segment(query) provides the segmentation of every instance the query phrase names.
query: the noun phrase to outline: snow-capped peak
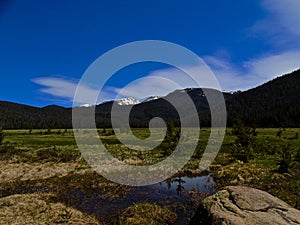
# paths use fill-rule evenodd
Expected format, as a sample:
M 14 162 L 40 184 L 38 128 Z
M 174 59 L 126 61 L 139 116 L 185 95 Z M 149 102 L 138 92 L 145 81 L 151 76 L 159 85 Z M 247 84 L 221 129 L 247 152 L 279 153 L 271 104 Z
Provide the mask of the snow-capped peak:
M 143 102 L 147 102 L 159 99 L 161 97 L 159 96 L 149 96 L 151 97 L 147 97 L 147 98 L 143 100 Z
M 116 100 L 117 104 L 120 105 L 135 105 L 140 103 L 141 102 L 133 97 L 129 97 L 127 98 L 123 98 Z

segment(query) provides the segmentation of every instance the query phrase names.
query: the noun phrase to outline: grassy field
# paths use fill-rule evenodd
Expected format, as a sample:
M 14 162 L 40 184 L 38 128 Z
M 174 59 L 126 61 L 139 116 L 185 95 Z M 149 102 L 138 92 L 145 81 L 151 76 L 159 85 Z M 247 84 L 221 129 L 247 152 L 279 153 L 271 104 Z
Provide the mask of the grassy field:
M 23 217 L 18 217 L 16 224 L 26 224 L 21 218 L 27 221 L 32 221 L 36 218 L 40 219 L 40 224 L 50 223 L 79 224 L 83 221 L 90 221 L 90 224 L 100 224 L 104 220 L 98 215 L 105 215 L 105 223 L 114 224 L 139 224 L 148 218 L 151 224 L 172 224 L 178 216 L 182 205 L 171 205 L 160 203 L 141 202 L 127 205 L 117 209 L 113 202 L 121 198 L 131 191 L 131 187 L 117 184 L 109 181 L 91 170 L 79 152 L 72 130 L 10 130 L 4 132 L 4 139 L 0 147 L 0 224 L 12 223 L 16 213 L 21 212 L 24 205 L 18 204 L 18 199 L 24 199 L 25 205 L 28 209 Z M 271 129 L 256 129 L 257 135 L 253 144 L 253 157 L 245 162 L 238 160 L 232 152 L 233 145 L 238 137 L 232 133 L 232 129 L 227 129 L 225 138 L 218 155 L 209 170 L 213 174 L 217 188 L 228 185 L 243 185 L 263 189 L 280 198 L 299 209 L 300 205 L 300 155 L 299 128 Z M 129 164 L 138 165 L 147 165 L 157 163 L 172 153 L 170 149 L 177 145 L 177 139 L 171 137 L 154 149 L 143 153 L 129 148 L 122 145 L 110 129 L 99 129 L 100 138 L 113 156 Z M 182 173 L 197 173 L 200 160 L 208 141 L 211 132 L 209 128 L 201 128 L 199 142 L 192 158 L 184 168 Z M 148 129 L 134 129 L 132 133 L 141 138 L 149 137 Z M 189 148 L 191 142 L 199 138 L 187 135 L 184 147 Z M 285 171 L 279 169 L 284 163 Z M 49 216 L 41 216 L 44 212 Z M 34 198 L 38 199 L 36 201 L 30 200 Z

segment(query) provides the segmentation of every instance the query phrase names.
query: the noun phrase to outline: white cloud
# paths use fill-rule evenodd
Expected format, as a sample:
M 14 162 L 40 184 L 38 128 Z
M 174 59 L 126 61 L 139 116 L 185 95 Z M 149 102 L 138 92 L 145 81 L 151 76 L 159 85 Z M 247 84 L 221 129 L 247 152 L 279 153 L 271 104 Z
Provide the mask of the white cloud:
M 300 8 L 300 1 L 298 0 L 263 0 L 263 5 L 266 9 L 272 13 L 272 18 L 273 23 L 276 22 L 278 26 L 287 30 L 291 33 L 295 35 L 300 36 L 300 12 L 299 14 Z
M 256 77 L 266 78 L 270 79 L 270 76 L 274 77 L 285 74 L 286 73 L 291 72 L 299 68 L 300 66 L 300 51 L 286 51 L 288 52 L 284 52 L 277 54 L 259 58 L 258 59 L 254 59 L 244 63 L 244 67 L 250 71 L 253 76 Z
M 265 18 L 256 22 L 251 29 L 251 34 L 255 34 L 265 39 L 268 43 L 281 49 L 287 50 L 287 48 L 292 49 L 296 47 L 300 47 L 300 10 L 300 0 L 262 0 L 262 6 L 268 13 Z
M 220 87 L 213 76 L 211 72 L 206 65 L 201 62 L 196 66 L 186 66 L 181 68 L 182 70 L 173 67 L 154 71 L 148 74 L 143 78 L 135 81 L 131 83 L 122 89 L 120 88 L 115 88 L 113 92 L 119 93 L 121 97 L 127 97 L 131 96 L 140 99 L 151 96 L 164 96 L 176 89 L 183 89 L 189 87 L 207 87 L 211 88 L 220 89 Z
M 259 56 L 242 63 L 238 66 L 233 64 L 227 59 L 225 60 L 219 57 L 205 57 L 205 59 L 216 75 L 222 87 L 227 90 L 234 90 L 238 89 L 245 90 L 254 87 L 280 75 L 288 73 L 300 68 L 300 4 L 300 0 L 261 0 L 262 6 L 268 13 L 264 19 L 257 21 L 251 29 L 251 34 L 255 34 L 261 39 L 265 39 L 273 48 L 271 52 L 262 56 Z
M 275 78 L 275 77 L 289 73 L 300 68 L 300 51 L 288 51 L 279 54 L 264 56 L 246 61 L 239 67 L 234 65 L 226 59 L 210 56 L 203 57 L 204 60 L 213 72 L 220 85 L 222 90 L 246 90 L 255 87 Z M 153 95 L 158 95 L 162 96 L 167 94 L 177 88 L 198 87 L 196 83 L 183 72 L 174 68 L 168 68 L 170 69 L 157 70 L 149 74 L 144 78 L 132 83 L 122 90 L 118 88 L 114 89 L 115 92 L 123 91 L 121 96 L 132 96 L 136 98 L 142 98 Z M 209 83 L 205 77 L 212 76 L 201 66 L 193 66 L 195 67 L 184 68 L 193 74 L 198 74 L 199 79 L 198 81 L 202 84 L 201 87 L 208 87 L 217 88 Z M 176 82 L 179 86 L 172 85 L 168 80 Z
M 66 99 L 71 102 L 73 101 L 76 90 L 78 83 L 78 81 L 63 78 L 59 77 L 41 77 L 31 80 L 35 83 L 45 87 L 40 89 L 41 92 L 48 94 L 55 97 L 62 98 Z M 95 102 L 94 103 L 95 96 L 98 96 L 99 90 L 93 87 L 85 86 L 87 85 L 81 85 L 79 90 L 78 91 L 83 94 L 77 98 L 77 100 L 76 104 L 94 104 Z M 101 93 L 101 100 L 100 97 L 97 101 L 97 103 L 109 99 L 111 99 L 111 93 L 105 91 Z
M 247 61 L 243 63 L 241 67 L 237 67 L 227 61 L 223 61 L 220 59 L 212 57 L 206 57 L 206 61 L 211 68 L 215 74 L 221 85 L 224 90 L 246 90 L 255 87 L 264 83 L 278 76 L 286 74 L 296 70 L 300 68 L 300 51 L 288 51 L 279 54 L 259 57 Z
M 75 81 L 67 80 L 62 78 L 50 77 L 41 77 L 31 80 L 35 83 L 44 86 L 44 88 L 41 88 L 40 91 L 48 94 L 62 97 L 70 99 L 73 98 L 76 88 L 77 84 Z

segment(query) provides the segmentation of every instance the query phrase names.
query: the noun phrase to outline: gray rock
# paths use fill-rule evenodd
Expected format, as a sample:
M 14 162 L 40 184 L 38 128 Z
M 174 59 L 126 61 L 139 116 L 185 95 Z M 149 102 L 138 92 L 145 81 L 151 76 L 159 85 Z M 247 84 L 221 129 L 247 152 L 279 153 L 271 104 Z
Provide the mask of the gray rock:
M 229 186 L 218 192 L 215 195 L 205 198 L 202 204 L 202 209 L 208 217 L 206 220 L 205 224 L 223 225 L 261 225 L 259 224 L 268 225 L 300 225 L 300 212 L 281 200 L 273 196 L 266 192 L 257 189 L 238 186 Z

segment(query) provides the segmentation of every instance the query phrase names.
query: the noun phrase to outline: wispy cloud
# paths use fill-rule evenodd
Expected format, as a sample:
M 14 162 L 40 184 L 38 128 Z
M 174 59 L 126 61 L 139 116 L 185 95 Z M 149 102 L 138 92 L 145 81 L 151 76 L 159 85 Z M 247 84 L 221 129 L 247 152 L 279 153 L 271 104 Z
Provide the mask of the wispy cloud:
M 274 29 L 284 29 L 290 33 L 291 34 L 298 36 L 300 36 L 300 12 L 299 14 L 300 6 L 300 1 L 298 0 L 263 0 L 263 5 L 267 10 L 271 12 L 271 17 L 269 22 L 273 21 L 273 25 L 275 22 L 278 26 L 271 28 Z
M 39 90 L 42 92 L 58 98 L 62 98 L 68 100 L 70 103 L 73 102 L 74 96 L 76 92 L 76 90 L 81 92 L 82 94 L 77 98 L 77 102 L 74 103 L 76 104 L 94 104 L 95 98 L 95 96 L 98 96 L 99 90 L 93 87 L 90 87 L 86 85 L 81 85 L 77 90 L 78 80 L 64 78 L 62 77 L 55 77 L 51 76 L 49 77 L 41 77 L 33 79 L 32 82 L 33 82 L 42 86 L 44 87 Z M 105 100 L 113 98 L 112 97 L 110 92 L 108 92 L 104 91 L 96 102 L 101 102 Z
M 234 65 L 226 58 L 210 56 L 204 58 L 216 75 L 222 87 L 228 90 L 234 90 L 238 89 L 245 90 L 263 83 L 273 78 L 293 71 L 300 68 L 300 13 L 300 0 L 288 0 L 284 1 L 280 0 L 262 0 L 261 2 L 262 7 L 268 12 L 265 18 L 256 22 L 250 29 L 250 34 L 254 35 L 260 39 L 264 39 L 271 47 L 270 53 L 265 52 L 263 55 L 255 57 L 238 65 Z
M 31 81 L 42 86 L 44 87 L 40 89 L 41 92 L 56 96 L 63 97 L 68 99 L 72 99 L 74 96 L 76 89 L 77 85 L 77 81 L 63 78 L 55 77 L 41 77 L 33 79 Z
M 189 87 L 207 87 L 212 88 L 219 89 L 219 86 L 215 83 L 211 81 L 212 74 L 205 64 L 201 63 L 196 66 L 187 66 L 182 68 L 185 72 L 177 68 L 171 67 L 170 68 L 153 71 L 145 76 L 144 78 L 138 80 L 131 83 L 122 89 L 118 88 L 113 89 L 115 93 L 121 93 L 121 96 L 125 97 L 130 96 L 141 99 L 151 96 L 155 95 L 162 96 L 166 95 L 176 89 L 183 89 Z
M 209 65 L 220 85 L 221 89 L 233 91 L 234 90 L 246 90 L 255 87 L 268 81 L 276 77 L 293 71 L 300 68 L 299 60 L 300 56 L 300 51 L 289 51 L 274 55 L 263 56 L 243 62 L 241 66 L 236 66 L 227 59 L 223 59 L 218 57 L 210 56 L 203 57 L 204 61 Z M 124 89 L 115 88 L 114 92 L 118 93 L 122 90 L 122 96 L 132 96 L 136 98 L 141 98 L 153 95 L 159 95 L 163 96 L 177 88 L 198 87 L 196 83 L 182 71 L 174 68 L 160 70 L 154 71 L 146 76 L 146 77 L 130 84 Z M 198 74 L 201 87 L 218 88 L 207 83 L 205 77 L 211 76 L 203 66 L 193 66 L 193 67 L 184 68 L 193 74 Z M 178 86 L 172 85 L 169 81 L 171 80 L 178 84 Z
M 273 55 L 269 55 L 251 59 L 242 63 L 241 66 L 237 66 L 228 61 L 213 57 L 205 57 L 205 60 L 212 70 L 216 76 L 221 86 L 225 90 L 246 90 L 255 87 L 268 81 L 276 77 L 296 70 L 300 68 L 299 57 L 300 59 L 300 51 L 287 51 Z
M 250 32 L 253 34 L 257 35 L 261 38 L 263 38 L 269 43 L 277 47 L 278 48 L 282 48 L 286 50 L 286 48 L 295 48 L 295 46 L 300 47 L 300 10 L 300 0 L 262 0 L 262 6 L 268 14 L 264 19 L 258 21 L 251 27 Z

